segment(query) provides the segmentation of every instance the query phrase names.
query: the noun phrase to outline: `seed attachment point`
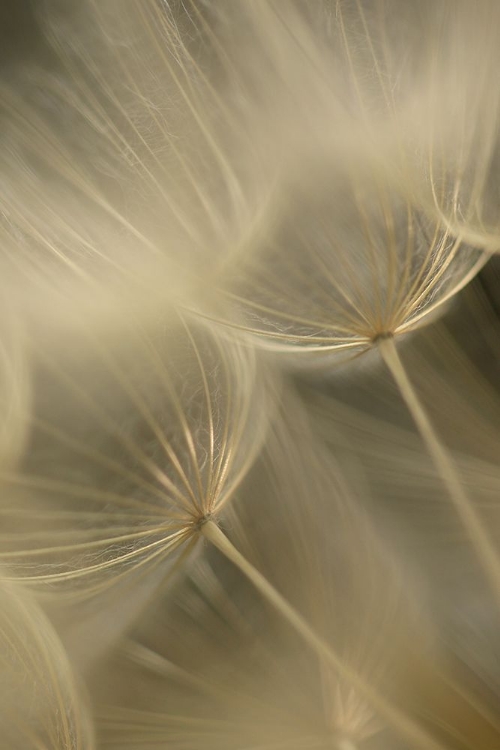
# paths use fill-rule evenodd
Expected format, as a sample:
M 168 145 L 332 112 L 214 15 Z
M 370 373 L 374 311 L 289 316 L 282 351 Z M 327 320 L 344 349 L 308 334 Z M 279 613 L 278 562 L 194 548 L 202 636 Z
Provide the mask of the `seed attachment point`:
M 210 512 L 205 514 L 193 522 L 193 527 L 200 533 L 204 525 L 214 520 L 214 515 Z
M 391 332 L 382 332 L 375 334 L 372 338 L 372 344 L 375 345 L 379 343 L 380 341 L 385 340 L 392 339 L 393 337 L 393 333 Z

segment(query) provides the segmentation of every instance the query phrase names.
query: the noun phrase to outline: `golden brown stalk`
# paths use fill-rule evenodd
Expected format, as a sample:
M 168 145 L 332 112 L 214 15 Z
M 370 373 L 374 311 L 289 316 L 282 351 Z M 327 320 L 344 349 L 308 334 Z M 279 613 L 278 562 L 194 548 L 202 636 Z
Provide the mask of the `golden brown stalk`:
M 323 638 L 319 637 L 307 622 L 248 560 L 237 550 L 214 522 L 209 520 L 201 526 L 200 533 L 206 538 L 250 580 L 264 597 L 304 639 L 318 655 L 363 696 L 375 711 L 416 747 L 428 750 L 445 750 L 445 747 L 424 729 L 376 692 L 350 667 L 339 657 Z M 343 748 L 353 747 L 349 742 Z
M 386 364 L 389 369 L 427 447 L 430 456 L 446 488 L 466 531 L 470 537 L 480 561 L 496 596 L 500 603 L 500 561 L 499 554 L 483 526 L 482 522 L 465 490 L 452 460 L 437 434 L 409 379 L 396 347 L 392 336 L 384 336 L 377 339 L 377 345 Z

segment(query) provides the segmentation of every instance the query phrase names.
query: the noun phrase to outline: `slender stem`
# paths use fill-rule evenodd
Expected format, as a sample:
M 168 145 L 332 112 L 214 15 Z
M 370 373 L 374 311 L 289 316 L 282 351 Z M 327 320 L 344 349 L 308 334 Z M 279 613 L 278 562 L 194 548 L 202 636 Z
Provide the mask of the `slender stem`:
M 238 551 L 221 530 L 213 521 L 208 521 L 200 527 L 200 532 L 206 538 L 249 579 L 263 596 L 303 638 L 309 646 L 343 678 L 361 694 L 371 705 L 373 709 L 415 746 L 427 750 L 446 750 L 446 748 L 400 710 L 372 689 L 361 676 L 348 665 L 323 638 L 319 636 L 303 617 L 287 601 L 257 569 Z
M 479 559 L 500 603 L 500 558 L 462 484 L 450 455 L 438 436 L 417 394 L 410 381 L 396 348 L 393 338 L 386 337 L 379 339 L 377 343 L 381 354 L 397 385 L 402 396 L 415 422 L 432 460 L 448 492 L 462 523 L 475 547 Z

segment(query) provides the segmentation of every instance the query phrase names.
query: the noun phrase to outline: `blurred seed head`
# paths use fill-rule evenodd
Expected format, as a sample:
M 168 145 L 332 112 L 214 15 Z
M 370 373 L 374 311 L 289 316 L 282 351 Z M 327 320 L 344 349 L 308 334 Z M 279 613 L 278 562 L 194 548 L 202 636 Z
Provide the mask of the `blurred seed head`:
M 50 623 L 40 608 L 22 591 L 15 587 L 3 583 L 0 587 L 0 657 L 1 672 L 0 691 L 0 716 L 2 729 L 0 744 L 1 750 L 26 750 L 30 748 L 52 748 L 56 750 L 90 750 L 94 747 L 93 730 L 86 698 L 80 687 L 60 642 Z
M 397 726 L 376 711 L 367 696 L 376 694 L 450 748 L 489 750 L 499 745 L 496 616 L 434 471 L 376 366 L 363 376 L 316 382 L 298 396 L 255 350 L 280 352 L 281 362 L 325 367 L 366 352 L 383 336 L 402 336 L 435 322 L 498 249 L 498 100 L 496 78 L 500 22 L 496 3 L 375 0 L 170 2 L 94 0 L 73 3 L 45 0 L 35 8 L 39 55 L 19 55 L 0 76 L 0 273 L 5 294 L 0 331 L 0 509 L 2 713 L 7 748 L 92 748 L 91 723 L 71 669 L 85 667 L 103 747 L 272 748 L 402 748 Z M 497 537 L 498 453 L 495 316 L 462 298 L 468 335 L 453 342 L 440 321 L 406 343 L 412 375 L 479 513 Z M 332 670 L 269 610 L 238 572 L 196 540 L 205 520 L 216 519 L 249 559 L 360 677 L 363 691 Z M 464 356 L 465 338 L 488 355 L 489 384 Z M 53 621 L 27 595 L 31 588 Z M 113 658 L 106 653 L 127 632 Z

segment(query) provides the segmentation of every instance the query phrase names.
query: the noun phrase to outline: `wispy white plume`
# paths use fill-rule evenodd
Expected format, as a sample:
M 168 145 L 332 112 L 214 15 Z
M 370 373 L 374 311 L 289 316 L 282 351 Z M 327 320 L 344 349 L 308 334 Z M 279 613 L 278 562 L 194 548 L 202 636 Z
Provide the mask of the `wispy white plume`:
M 30 449 L 18 473 L 3 472 L 2 479 L 9 491 L 4 493 L 1 507 L 5 528 L 0 556 L 13 575 L 34 587 L 57 592 L 60 583 L 68 596 L 96 593 L 130 575 L 163 566 L 173 552 L 193 550 L 202 519 L 219 514 L 231 500 L 260 448 L 274 400 L 274 379 L 265 368 L 257 370 L 254 352 L 236 341 L 218 340 L 209 330 L 188 324 L 171 311 L 153 327 L 145 327 L 122 307 L 116 308 L 117 326 L 100 334 L 84 324 L 68 351 L 53 357 L 45 342 L 36 349 L 38 398 L 34 408 Z
M 498 162 L 500 6 L 493 0 L 474 5 L 463 0 L 81 0 L 43 0 L 30 10 L 42 40 L 39 57 L 26 54 L 0 72 L 0 746 L 6 750 L 92 750 L 90 710 L 75 674 L 88 682 L 100 748 L 202 750 L 495 750 L 500 747 L 498 609 L 500 598 L 498 312 L 488 305 L 481 279 L 495 280 L 495 254 L 500 246 Z
M 2 583 L 0 587 L 0 747 L 4 750 L 26 750 L 30 748 L 42 750 L 91 750 L 95 747 L 91 720 L 86 698 L 79 685 L 57 635 L 45 615 L 27 595 L 13 586 Z
M 382 733 L 385 738 L 402 734 L 416 747 L 426 736 L 430 747 L 441 747 L 416 719 L 411 719 L 403 698 L 416 667 L 411 653 L 424 661 L 433 652 L 431 630 L 405 594 L 403 579 L 388 551 L 379 541 L 360 507 L 350 480 L 322 450 L 292 398 L 287 403 L 288 424 L 277 424 L 264 457 L 245 484 L 240 500 L 231 506 L 224 527 L 232 540 L 325 639 L 364 686 L 361 691 L 309 647 L 257 597 L 251 587 L 213 555 L 198 562 L 189 583 L 172 591 L 164 606 L 156 604 L 106 672 L 108 683 L 101 684 L 102 700 L 116 703 L 99 711 L 105 746 L 142 747 L 146 742 L 157 748 L 172 743 L 189 748 L 325 748 L 364 747 L 364 741 Z M 306 430 L 307 442 L 297 443 L 292 429 Z M 124 685 L 141 686 L 130 692 Z

